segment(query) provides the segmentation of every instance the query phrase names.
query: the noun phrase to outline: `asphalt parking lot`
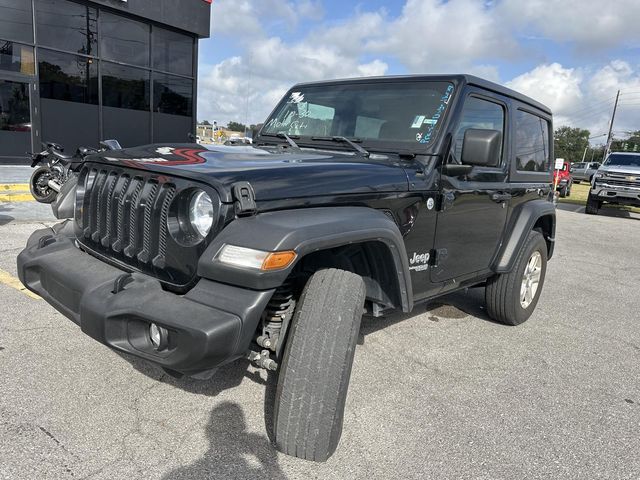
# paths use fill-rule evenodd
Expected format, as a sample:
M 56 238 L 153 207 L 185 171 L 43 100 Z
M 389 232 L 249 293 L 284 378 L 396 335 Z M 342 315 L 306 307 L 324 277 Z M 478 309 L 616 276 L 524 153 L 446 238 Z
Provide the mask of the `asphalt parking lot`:
M 177 380 L 140 361 L 114 353 L 89 338 L 42 300 L 34 299 L 9 284 L 16 273 L 15 259 L 30 233 L 48 220 L 41 210 L 0 203 L 0 353 L 0 479 L 131 479 L 242 479 L 253 478 L 276 479 L 522 479 L 527 478 L 640 479 L 640 217 L 585 216 L 572 206 L 558 212 L 557 248 L 537 310 L 527 324 L 514 328 L 490 322 L 483 311 L 482 288 L 448 297 L 445 305 L 435 303 L 418 308 L 413 314 L 363 322 L 347 404 L 343 437 L 337 452 L 326 464 L 315 464 L 278 454 L 270 445 L 263 416 L 269 417 L 273 378 L 241 361 L 222 369 L 211 381 Z

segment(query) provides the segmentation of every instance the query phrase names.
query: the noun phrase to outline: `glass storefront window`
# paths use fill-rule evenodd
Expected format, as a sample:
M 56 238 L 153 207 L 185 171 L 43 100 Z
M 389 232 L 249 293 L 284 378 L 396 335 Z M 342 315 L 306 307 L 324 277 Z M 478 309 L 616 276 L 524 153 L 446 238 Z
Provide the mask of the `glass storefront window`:
M 193 80 L 163 74 L 154 73 L 154 111 L 160 113 L 185 116 L 192 116 L 193 92 Z
M 30 109 L 28 84 L 10 81 L 0 80 L 0 130 L 4 131 L 21 132 L 28 132 L 31 130 Z
M 100 38 L 101 57 L 105 59 L 142 66 L 149 66 L 150 32 L 149 25 L 105 12 L 101 12 L 100 19 Z
M 34 76 L 35 72 L 34 47 L 23 45 L 8 41 L 0 40 L 0 70 L 15 72 Z
M 38 45 L 46 46 L 62 50 L 88 55 L 97 55 L 97 11 L 84 5 L 64 0 L 36 0 L 36 33 Z
M 38 65 L 40 80 L 40 97 L 44 98 L 82 103 L 98 104 L 98 79 L 96 61 L 85 57 L 39 49 Z
M 137 110 L 149 110 L 150 104 L 150 73 L 146 70 L 103 62 L 102 67 L 102 80 L 103 106 Z
M 189 76 L 193 75 L 193 63 L 194 41 L 192 37 L 154 26 L 153 33 L 153 68 L 163 71 Z
M 27 42 L 33 42 L 33 28 L 31 0 L 0 0 L 0 37 L 11 40 Z

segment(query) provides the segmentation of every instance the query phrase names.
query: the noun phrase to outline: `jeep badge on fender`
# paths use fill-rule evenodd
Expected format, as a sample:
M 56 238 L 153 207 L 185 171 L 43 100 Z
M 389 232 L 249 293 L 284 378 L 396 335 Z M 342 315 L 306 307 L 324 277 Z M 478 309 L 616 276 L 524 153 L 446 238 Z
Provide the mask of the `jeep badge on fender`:
M 207 379 L 221 366 L 241 357 L 278 374 L 273 430 L 274 443 L 281 452 L 316 461 L 326 461 L 337 448 L 341 435 L 346 398 L 362 314 L 380 316 L 395 311 L 411 312 L 418 305 L 454 290 L 479 285 L 485 286 L 487 313 L 498 322 L 516 326 L 531 317 L 542 291 L 548 259 L 553 255 L 556 219 L 552 198 L 552 117 L 549 108 L 505 87 L 468 75 L 363 78 L 295 85 L 282 99 L 249 146 L 152 145 L 94 154 L 87 158 L 77 178 L 74 219 L 34 232 L 18 259 L 20 281 L 81 327 L 81 331 L 107 346 L 157 364 L 172 374 Z

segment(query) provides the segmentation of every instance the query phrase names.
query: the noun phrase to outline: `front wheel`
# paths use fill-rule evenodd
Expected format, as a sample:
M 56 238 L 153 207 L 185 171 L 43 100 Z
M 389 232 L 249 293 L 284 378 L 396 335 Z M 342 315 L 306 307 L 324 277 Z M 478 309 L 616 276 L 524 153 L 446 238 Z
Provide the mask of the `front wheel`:
M 585 214 L 597 215 L 600 208 L 601 208 L 602 202 L 593 197 L 590 192 L 588 197 L 585 209 Z
M 525 322 L 531 315 L 535 309 L 543 286 L 546 273 L 547 259 L 547 246 L 543 236 L 539 231 L 531 231 L 516 260 L 514 267 L 511 272 L 496 275 L 487 281 L 485 297 L 488 313 L 491 318 L 501 323 L 514 326 Z
M 286 454 L 313 461 L 326 461 L 334 452 L 341 436 L 346 397 L 365 299 L 365 286 L 361 277 L 350 272 L 334 269 L 317 271 L 308 281 L 297 305 L 281 363 L 275 399 L 274 418 L 274 438 L 277 448 Z
M 562 186 L 559 193 L 561 198 L 564 198 L 568 196 L 568 190 L 567 186 Z
M 38 167 L 33 173 L 30 179 L 30 191 L 35 200 L 41 203 L 50 204 L 54 202 L 58 193 L 47 185 L 52 178 L 51 171 L 48 167 Z

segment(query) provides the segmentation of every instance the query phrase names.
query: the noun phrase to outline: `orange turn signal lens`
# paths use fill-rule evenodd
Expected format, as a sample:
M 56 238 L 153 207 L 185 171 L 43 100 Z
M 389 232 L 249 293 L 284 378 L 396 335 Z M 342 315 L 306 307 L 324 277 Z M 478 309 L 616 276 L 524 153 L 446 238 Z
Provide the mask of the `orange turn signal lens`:
M 293 251 L 283 251 L 279 252 L 275 252 L 269 253 L 263 262 L 260 270 L 266 271 L 282 269 L 287 267 L 291 265 L 296 258 L 297 254 Z

